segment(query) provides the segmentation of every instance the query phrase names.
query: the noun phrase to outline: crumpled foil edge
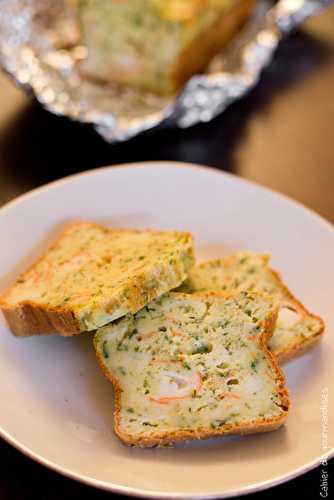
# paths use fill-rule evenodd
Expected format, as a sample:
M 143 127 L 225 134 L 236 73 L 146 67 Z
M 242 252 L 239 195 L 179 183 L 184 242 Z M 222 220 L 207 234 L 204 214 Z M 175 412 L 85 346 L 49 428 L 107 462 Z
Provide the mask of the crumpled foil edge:
M 262 71 L 268 64 L 281 40 L 307 18 L 315 14 L 329 4 L 331 0 L 280 0 L 273 5 L 263 0 L 259 5 L 256 13 L 243 31 L 222 54 L 217 55 L 210 64 L 207 74 L 194 76 L 174 100 L 170 100 L 132 90 L 85 82 L 77 69 L 77 63 L 85 56 L 85 50 L 75 38 L 75 26 L 72 12 L 59 2 L 48 0 L 2 0 L 0 6 L 0 63 L 19 85 L 32 90 L 39 102 L 50 112 L 93 125 L 97 132 L 108 142 L 124 141 L 145 131 L 157 128 L 175 127 L 186 128 L 201 122 L 208 122 L 227 108 L 230 104 L 250 91 L 258 82 Z M 58 39 L 66 39 L 67 47 L 63 48 Z

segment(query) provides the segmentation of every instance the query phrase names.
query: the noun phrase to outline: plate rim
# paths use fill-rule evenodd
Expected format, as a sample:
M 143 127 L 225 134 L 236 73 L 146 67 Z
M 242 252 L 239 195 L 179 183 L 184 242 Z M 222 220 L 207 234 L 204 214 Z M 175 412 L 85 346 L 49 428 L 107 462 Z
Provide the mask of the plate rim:
M 102 490 L 131 497 L 162 500 L 211 500 L 226 499 L 258 492 L 283 484 L 300 476 L 314 469 L 324 461 L 328 461 L 334 457 L 334 449 L 327 452 L 319 457 L 319 458 L 309 462 L 305 465 L 293 470 L 288 474 L 284 474 L 274 479 L 270 479 L 248 486 L 228 490 L 223 493 L 205 494 L 188 494 L 184 492 L 168 492 L 153 490 L 146 490 L 145 489 L 119 485 L 112 483 L 91 478 L 85 475 L 76 473 L 52 461 L 45 458 L 41 455 L 32 451 L 29 447 L 23 445 L 0 427 L 0 437 L 17 450 L 23 453 L 25 456 L 52 471 L 60 474 L 72 480 L 76 480 L 82 484 Z
M 0 218 L 3 212 L 25 200 L 54 187 L 59 186 L 80 177 L 87 177 L 110 170 L 118 170 L 136 167 L 134 168 L 148 167 L 152 168 L 157 167 L 179 168 L 194 170 L 210 171 L 219 175 L 226 176 L 233 180 L 245 185 L 251 185 L 252 187 L 271 194 L 298 208 L 305 211 L 312 217 L 329 230 L 334 231 L 334 224 L 311 208 L 299 201 L 274 189 L 249 179 L 244 178 L 235 173 L 222 170 L 218 167 L 214 167 L 209 165 L 200 164 L 189 162 L 162 160 L 147 160 L 149 161 L 131 162 L 103 166 L 77 172 L 60 178 L 41 185 L 17 196 L 0 206 Z
M 257 492 L 274 487 L 289 481 L 315 468 L 324 461 L 334 457 L 334 448 L 315 459 L 285 474 L 280 475 L 274 479 L 268 479 L 252 485 L 231 489 L 221 493 L 206 494 L 196 493 L 154 491 L 128 486 L 124 486 L 113 483 L 92 478 L 86 475 L 77 473 L 50 460 L 35 452 L 29 447 L 22 444 L 12 435 L 4 430 L 0 424 L 0 438 L 34 461 L 72 480 L 103 490 L 132 497 L 163 499 L 192 499 L 200 500 L 225 499 Z M 210 171 L 213 173 L 231 178 L 238 183 L 252 187 L 268 193 L 305 212 L 315 221 L 334 235 L 334 225 L 316 212 L 302 203 L 280 192 L 251 180 L 243 178 L 231 172 L 226 172 L 215 167 L 186 162 L 151 160 L 147 161 L 110 165 L 91 169 L 75 173 L 50 182 L 22 194 L 9 201 L 0 207 L 0 217 L 8 210 L 15 206 L 52 188 L 63 185 L 83 176 L 88 177 L 108 171 L 132 168 L 155 167 L 180 168 L 184 169 Z

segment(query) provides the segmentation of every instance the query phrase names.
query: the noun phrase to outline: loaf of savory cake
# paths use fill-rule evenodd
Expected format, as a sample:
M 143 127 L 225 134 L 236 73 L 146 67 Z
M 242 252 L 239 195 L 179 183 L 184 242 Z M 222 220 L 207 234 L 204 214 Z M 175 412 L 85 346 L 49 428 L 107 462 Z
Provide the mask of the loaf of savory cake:
M 89 222 L 82 221 L 70 225 L 48 251 L 26 272 L 19 277 L 14 285 L 7 290 L 0 299 L 0 306 L 12 332 L 18 336 L 49 334 L 57 332 L 65 336 L 95 329 L 130 312 L 134 313 L 155 298 L 179 285 L 183 282 L 194 262 L 192 236 L 188 233 L 173 231 L 144 231 L 111 229 Z
M 119 0 L 81 0 L 79 4 L 79 21 L 83 44 L 87 47 L 88 55 L 81 68 L 84 74 L 95 79 L 143 89 L 158 94 L 174 94 L 187 79 L 204 68 L 215 53 L 227 43 L 252 12 L 256 0 L 133 0 L 129 1 Z
M 191 293 L 211 290 L 232 293 L 248 290 L 266 293 L 276 298 L 280 304 L 280 310 L 274 332 L 269 342 L 269 347 L 280 361 L 291 358 L 310 347 L 320 339 L 324 329 L 324 323 L 321 318 L 309 312 L 293 295 L 282 281 L 278 273 L 268 266 L 269 255 L 251 253 L 253 252 L 242 251 L 223 259 L 214 260 L 201 263 L 192 269 L 188 278 L 180 288 L 180 291 Z
M 227 435 L 271 431 L 281 426 L 287 417 L 289 406 L 289 396 L 284 384 L 284 378 L 273 356 L 266 347 L 267 339 L 272 331 L 277 315 L 277 304 L 269 297 L 247 292 L 228 297 L 215 294 L 195 295 L 172 292 L 152 302 L 134 316 L 130 315 L 98 330 L 94 342 L 99 363 L 107 378 L 113 383 L 115 391 L 114 429 L 117 434 L 125 443 L 142 447 L 167 444 L 178 441 Z

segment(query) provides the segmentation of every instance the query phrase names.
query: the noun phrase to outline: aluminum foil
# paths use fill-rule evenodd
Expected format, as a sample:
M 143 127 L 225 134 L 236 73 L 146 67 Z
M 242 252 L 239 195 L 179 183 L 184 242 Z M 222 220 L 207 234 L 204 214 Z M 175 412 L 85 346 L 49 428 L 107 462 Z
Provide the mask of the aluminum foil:
M 222 53 L 217 55 L 209 66 L 206 74 L 193 77 L 175 99 L 169 99 L 111 85 L 94 84 L 83 79 L 78 69 L 87 52 L 81 43 L 74 10 L 69 0 L 0 0 L 0 62 L 5 70 L 21 85 L 32 90 L 40 103 L 51 112 L 82 122 L 92 124 L 100 135 L 109 142 L 126 140 L 146 130 L 173 126 L 185 128 L 200 122 L 207 122 L 223 111 L 227 106 L 250 90 L 258 82 L 262 70 L 270 61 L 276 48 L 283 37 L 308 17 L 316 13 L 331 0 L 280 0 L 273 5 L 269 0 L 261 0 L 253 17 L 243 31 Z

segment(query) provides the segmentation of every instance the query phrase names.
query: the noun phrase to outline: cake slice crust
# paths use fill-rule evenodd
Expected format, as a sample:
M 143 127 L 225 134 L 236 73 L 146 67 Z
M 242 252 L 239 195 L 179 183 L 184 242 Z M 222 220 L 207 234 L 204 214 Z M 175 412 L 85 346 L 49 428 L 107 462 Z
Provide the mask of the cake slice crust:
M 289 359 L 304 352 L 318 342 L 324 330 L 324 323 L 321 318 L 309 312 L 293 295 L 281 279 L 280 275 L 269 267 L 269 255 L 252 253 L 247 251 L 241 251 L 226 258 L 208 261 L 199 264 L 192 269 L 188 278 L 179 290 L 189 293 L 201 292 L 210 290 L 217 291 L 223 291 L 227 293 L 236 293 L 247 290 L 269 294 L 277 299 L 280 303 L 280 311 L 274 332 L 269 342 L 269 348 L 281 361 Z
M 65 336 L 95 329 L 130 312 L 134 313 L 150 301 L 183 282 L 194 262 L 192 237 L 189 233 L 173 231 L 144 231 L 111 229 L 86 221 L 81 221 L 69 225 L 47 252 L 4 293 L 0 300 L 0 306 L 12 332 L 18 336 L 49 334 L 57 332 Z
M 193 295 L 171 292 L 151 303 L 134 316 L 130 315 L 100 329 L 95 336 L 94 343 L 99 363 L 106 376 L 113 384 L 115 391 L 115 403 L 114 426 L 116 434 L 127 444 L 141 447 L 166 445 L 178 441 L 236 434 L 263 432 L 275 429 L 283 424 L 288 414 L 289 398 L 283 375 L 265 344 L 277 317 L 277 307 L 272 300 L 261 295 L 248 292 L 229 297 L 213 294 Z

